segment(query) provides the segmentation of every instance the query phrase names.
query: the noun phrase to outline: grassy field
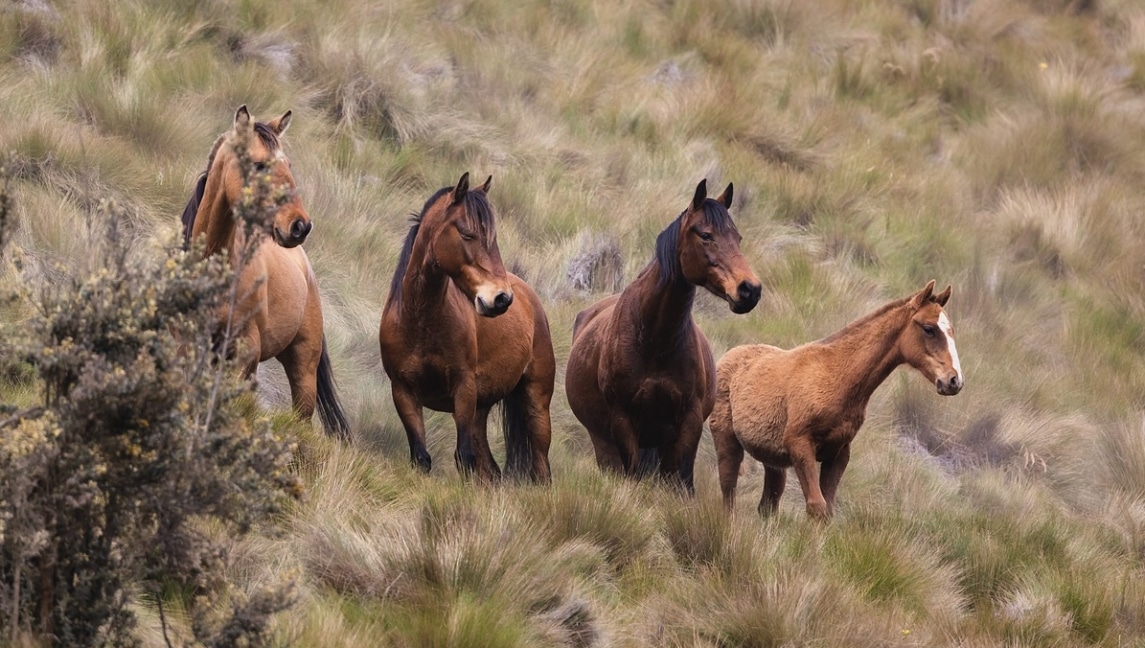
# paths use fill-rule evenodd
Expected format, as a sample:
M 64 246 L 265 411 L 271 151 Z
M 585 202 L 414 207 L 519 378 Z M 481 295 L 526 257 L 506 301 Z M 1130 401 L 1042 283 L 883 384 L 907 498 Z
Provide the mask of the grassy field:
M 232 576 L 246 585 L 293 579 L 299 601 L 275 621 L 280 643 L 307 646 L 1145 646 L 1145 77 L 1145 6 L 1134 0 L 684 0 L 202 1 L 5 0 L 0 11 L 0 146 L 16 171 L 14 249 L 37 282 L 86 254 L 87 223 L 99 198 L 115 199 L 139 238 L 170 236 L 212 143 L 242 103 L 263 120 L 294 110 L 285 146 L 316 228 L 305 245 L 321 285 L 331 355 L 356 442 L 341 446 L 290 420 L 285 382 L 273 362 L 260 370 L 262 401 L 281 429 L 297 431 L 306 498 L 270 530 L 230 542 Z M 736 184 L 732 213 L 765 296 L 750 315 L 731 315 L 722 301 L 700 295 L 695 312 L 716 353 L 752 341 L 791 346 L 820 337 L 933 279 L 954 286 L 949 306 L 968 383 L 951 399 L 903 368 L 876 392 L 841 488 L 838 514 L 827 526 L 808 521 L 793 477 L 776 519 L 755 516 L 763 470 L 753 464 L 741 480 L 736 515 L 721 511 L 710 438 L 700 447 L 696 499 L 598 474 L 587 437 L 563 399 L 563 371 L 576 312 L 631 280 L 651 257 L 655 236 L 684 208 L 702 177 L 713 187 Z M 460 481 L 452 465 L 452 421 L 429 416 L 433 474 L 414 472 L 380 364 L 376 327 L 411 211 L 464 172 L 492 177 L 500 246 L 507 265 L 534 285 L 547 307 L 559 367 L 553 409 L 552 487 L 482 487 Z M 139 600 L 146 645 L 165 646 L 153 601 Z M 0 382 L 0 401 L 20 403 L 32 398 L 28 385 Z

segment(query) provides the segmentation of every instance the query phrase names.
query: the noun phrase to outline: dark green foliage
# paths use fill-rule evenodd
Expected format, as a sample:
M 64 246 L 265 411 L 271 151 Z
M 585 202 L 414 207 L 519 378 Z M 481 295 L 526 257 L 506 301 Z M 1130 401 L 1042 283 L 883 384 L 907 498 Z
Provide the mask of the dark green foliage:
M 29 271 L 24 294 L 32 316 L 20 326 L 0 330 L 0 358 L 29 366 L 41 393 L 37 405 L 0 414 L 0 625 L 12 641 L 23 631 L 52 639 L 56 645 L 138 645 L 132 603 L 140 592 L 158 593 L 163 585 L 177 584 L 189 594 L 195 638 L 207 645 L 263 644 L 270 615 L 290 605 L 290 587 L 272 587 L 247 597 L 229 593 L 223 574 L 226 551 L 204 534 L 204 523 L 212 520 L 233 535 L 247 532 L 260 520 L 281 512 L 300 486 L 288 469 L 293 443 L 278 436 L 266 421 L 242 414 L 251 388 L 231 363 L 216 353 L 218 308 L 233 296 L 231 267 L 217 259 L 140 244 L 124 232 L 121 212 L 106 202 L 93 214 L 88 261 L 62 273 L 64 281 L 37 282 Z M 264 187 L 256 186 L 251 205 L 275 205 Z M 0 194 L 0 238 L 10 209 L 6 191 Z

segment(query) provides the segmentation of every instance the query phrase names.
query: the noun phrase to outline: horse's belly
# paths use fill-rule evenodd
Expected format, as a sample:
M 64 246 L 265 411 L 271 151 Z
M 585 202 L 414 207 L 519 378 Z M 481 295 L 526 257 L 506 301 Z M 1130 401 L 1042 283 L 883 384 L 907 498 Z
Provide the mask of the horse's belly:
M 757 394 L 749 393 L 740 393 L 733 389 L 731 396 L 731 404 L 733 427 L 736 436 L 748 454 L 764 464 L 776 467 L 788 467 L 792 465 L 791 457 L 786 445 L 784 435 L 787 420 L 785 404 L 782 399 L 773 397 L 761 397 Z

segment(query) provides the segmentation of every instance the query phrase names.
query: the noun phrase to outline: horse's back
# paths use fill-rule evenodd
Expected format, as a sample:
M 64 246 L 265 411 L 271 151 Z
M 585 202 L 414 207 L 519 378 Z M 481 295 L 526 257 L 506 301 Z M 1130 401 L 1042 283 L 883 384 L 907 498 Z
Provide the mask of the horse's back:
M 595 320 L 603 313 L 610 310 L 616 304 L 620 297 L 619 293 L 602 299 L 579 312 L 574 321 L 572 340 L 575 342 L 579 335 L 589 323 Z

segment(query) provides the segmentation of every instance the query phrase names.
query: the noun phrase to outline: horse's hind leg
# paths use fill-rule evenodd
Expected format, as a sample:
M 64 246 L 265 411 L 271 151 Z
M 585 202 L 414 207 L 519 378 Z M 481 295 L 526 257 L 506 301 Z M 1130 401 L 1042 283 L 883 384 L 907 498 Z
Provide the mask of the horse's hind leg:
M 786 481 L 786 469 L 781 467 L 774 467 L 764 465 L 764 484 L 761 498 L 758 508 L 760 515 L 765 516 L 773 515 L 777 512 L 780 499 L 785 489 Z

